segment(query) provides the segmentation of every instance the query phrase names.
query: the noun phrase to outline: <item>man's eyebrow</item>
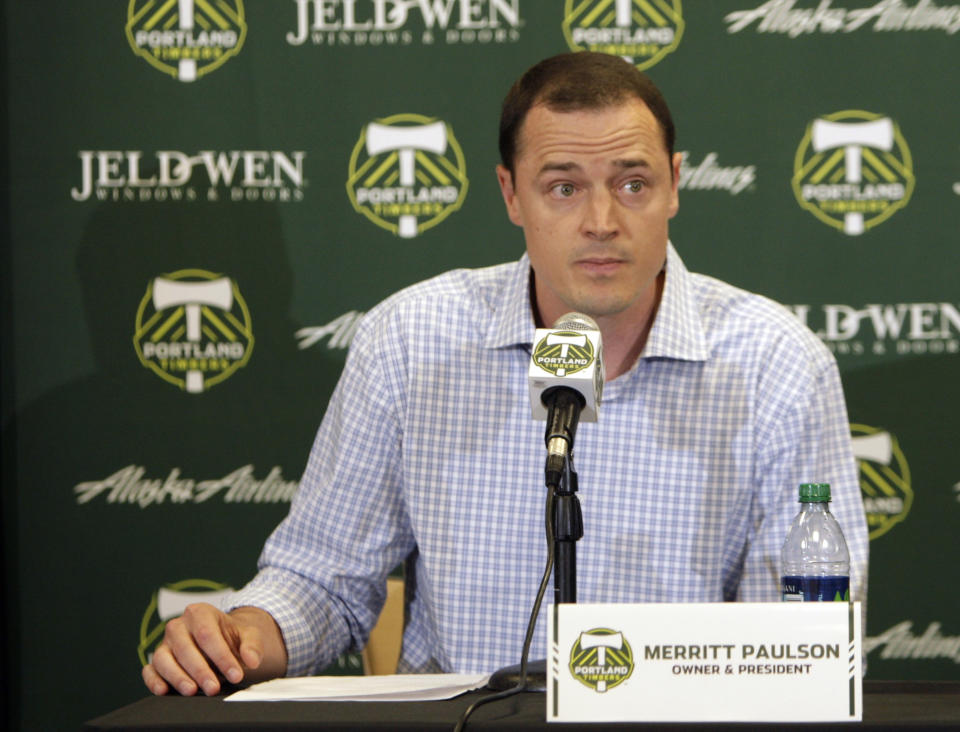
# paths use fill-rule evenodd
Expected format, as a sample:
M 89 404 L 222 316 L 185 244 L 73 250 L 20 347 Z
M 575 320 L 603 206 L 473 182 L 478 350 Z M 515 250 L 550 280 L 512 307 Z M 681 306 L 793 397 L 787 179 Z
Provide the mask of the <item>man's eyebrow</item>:
M 578 163 L 572 162 L 549 162 L 544 164 L 538 172 L 538 176 L 550 171 L 571 171 L 580 170 L 581 166 Z M 617 168 L 626 170 L 636 168 L 643 168 L 650 169 L 651 165 L 643 158 L 616 159 L 611 163 Z
M 564 171 L 579 170 L 582 168 L 579 164 L 572 162 L 548 162 L 543 165 L 538 172 L 538 175 L 551 171 Z
M 614 160 L 613 163 L 616 167 L 624 169 L 637 168 L 651 168 L 651 166 L 644 158 L 640 158 L 636 159 L 622 159 Z

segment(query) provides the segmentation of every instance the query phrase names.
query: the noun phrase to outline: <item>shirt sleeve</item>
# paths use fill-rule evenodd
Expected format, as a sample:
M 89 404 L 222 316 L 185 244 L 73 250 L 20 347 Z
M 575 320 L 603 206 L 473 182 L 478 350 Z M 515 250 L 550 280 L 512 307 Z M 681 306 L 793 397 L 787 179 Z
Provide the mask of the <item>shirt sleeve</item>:
M 783 357 L 771 359 L 760 381 L 755 476 L 754 481 L 756 489 L 751 517 L 753 532 L 746 554 L 736 598 L 743 601 L 776 601 L 780 599 L 780 552 L 788 529 L 799 510 L 798 487 L 803 482 L 825 482 L 831 485 L 831 511 L 837 519 L 845 536 L 850 556 L 850 579 L 851 599 L 861 601 L 865 620 L 868 554 L 868 535 L 846 409 L 839 373 L 832 355 L 818 342 L 814 351 L 789 355 L 779 348 Z
M 268 539 L 259 560 L 259 572 L 247 586 L 227 599 L 227 607 L 253 605 L 268 611 L 278 623 L 286 643 L 289 677 L 318 671 L 345 651 L 362 649 L 386 598 L 386 576 L 413 550 L 414 542 L 401 492 L 400 430 L 403 407 L 403 343 L 397 329 L 388 327 L 385 317 L 372 317 L 372 310 L 357 332 L 343 372 L 317 434 L 289 514 Z

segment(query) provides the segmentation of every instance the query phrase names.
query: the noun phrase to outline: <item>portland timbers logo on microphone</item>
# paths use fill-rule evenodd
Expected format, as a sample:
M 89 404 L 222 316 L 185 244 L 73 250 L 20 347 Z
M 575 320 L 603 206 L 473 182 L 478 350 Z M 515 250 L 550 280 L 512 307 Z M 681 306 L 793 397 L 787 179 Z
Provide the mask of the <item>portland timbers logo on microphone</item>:
M 575 373 L 588 367 L 593 363 L 595 356 L 594 348 L 590 338 L 584 332 L 570 331 L 554 331 L 548 333 L 534 348 L 533 361 L 542 369 L 561 377 Z

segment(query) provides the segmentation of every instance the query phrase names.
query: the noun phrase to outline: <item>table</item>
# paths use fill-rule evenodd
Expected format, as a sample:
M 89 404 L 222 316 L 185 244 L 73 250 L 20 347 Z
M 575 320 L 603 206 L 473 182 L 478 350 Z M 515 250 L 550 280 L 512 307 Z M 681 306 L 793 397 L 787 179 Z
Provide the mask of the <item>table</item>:
M 430 702 L 259 702 L 225 703 L 222 697 L 149 697 L 90 721 L 83 726 L 86 731 L 129 730 L 136 732 L 184 730 L 271 731 L 280 732 L 305 729 L 367 732 L 371 730 L 410 731 L 452 730 L 461 712 L 475 700 L 490 692 L 474 692 L 451 700 Z M 960 682 L 864 681 L 864 720 L 859 726 L 848 723 L 790 725 L 790 729 L 849 730 L 854 726 L 877 730 L 931 730 L 960 729 Z M 616 730 L 668 728 L 672 730 L 735 729 L 768 727 L 764 725 L 712 724 L 548 724 L 545 720 L 545 699 L 543 693 L 525 693 L 482 706 L 471 717 L 465 730 L 537 730 L 578 729 L 600 732 Z M 767 726 L 771 729 L 783 729 L 783 724 Z

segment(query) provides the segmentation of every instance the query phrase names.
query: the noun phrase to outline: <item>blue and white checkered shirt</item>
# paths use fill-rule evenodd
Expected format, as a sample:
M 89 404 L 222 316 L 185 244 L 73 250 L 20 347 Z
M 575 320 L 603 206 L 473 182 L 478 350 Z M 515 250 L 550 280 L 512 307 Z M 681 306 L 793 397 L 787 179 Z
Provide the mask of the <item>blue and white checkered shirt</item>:
M 535 328 L 529 296 L 529 264 L 525 255 L 519 262 L 475 270 L 457 270 L 407 288 L 369 311 L 357 332 L 344 371 L 322 422 L 291 512 L 265 544 L 258 574 L 229 604 L 262 606 L 276 618 L 286 642 L 290 676 L 318 671 L 347 649 L 361 649 L 385 599 L 385 576 L 407 557 L 408 609 L 399 671 L 487 672 L 518 661 L 528 617 L 544 564 L 544 424 L 530 417 L 527 371 Z M 578 601 L 618 602 L 778 601 L 779 553 L 787 528 L 798 510 L 798 483 L 830 482 L 834 511 L 851 549 L 851 596 L 865 602 L 868 542 L 845 406 L 835 361 L 825 346 L 790 313 L 770 300 L 688 271 L 670 245 L 663 298 L 645 349 L 633 368 L 605 386 L 599 423 L 580 424 L 575 448 L 585 535 L 577 545 Z M 531 657 L 545 657 L 545 623 L 540 619 Z

